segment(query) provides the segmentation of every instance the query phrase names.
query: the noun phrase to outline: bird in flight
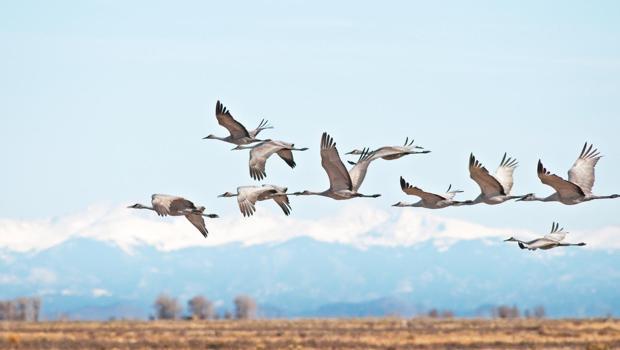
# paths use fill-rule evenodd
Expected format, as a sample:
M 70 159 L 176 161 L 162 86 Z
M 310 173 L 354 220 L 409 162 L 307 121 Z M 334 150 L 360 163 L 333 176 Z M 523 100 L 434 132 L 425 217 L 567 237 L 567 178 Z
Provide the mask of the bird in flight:
M 320 192 L 305 191 L 292 193 L 292 195 L 315 195 L 328 197 L 337 200 L 344 200 L 359 197 L 368 197 L 375 198 L 380 196 L 380 194 L 369 195 L 365 195 L 358 192 L 359 188 L 364 180 L 368 166 L 372 160 L 372 152 L 366 149 L 360 157 L 357 163 L 348 171 L 342 161 L 336 148 L 336 144 L 330 135 L 324 132 L 321 138 L 321 162 L 323 167 L 329 178 L 330 186 L 327 190 Z
M 285 215 L 289 215 L 291 211 L 291 208 L 287 194 L 287 188 L 273 185 L 264 185 L 262 186 L 243 186 L 237 187 L 237 193 L 226 192 L 218 197 L 237 197 L 237 200 L 239 208 L 244 217 L 252 216 L 256 210 L 255 205 L 257 201 L 273 200 L 281 208 Z
M 220 137 L 210 134 L 202 139 L 215 139 L 230 143 L 237 145 L 243 145 L 263 141 L 255 137 L 263 130 L 274 128 L 268 124 L 268 121 L 263 119 L 255 130 L 248 131 L 243 124 L 234 119 L 229 110 L 218 100 L 216 104 L 216 110 L 215 114 L 219 124 L 224 127 L 229 131 L 230 135 L 225 137 Z
M 218 214 L 204 214 L 205 206 L 196 207 L 194 203 L 182 197 L 163 194 L 153 194 L 151 202 L 152 206 L 148 206 L 138 203 L 130 206 L 127 208 L 138 209 L 145 209 L 155 211 L 160 216 L 185 216 L 200 232 L 206 239 L 208 232 L 203 217 L 214 218 L 218 218 Z
M 464 191 L 458 190 L 451 190 L 452 186 L 450 185 L 445 194 L 437 194 L 424 191 L 417 187 L 410 185 L 401 175 L 400 180 L 401 190 L 406 194 L 416 196 L 421 198 L 421 200 L 415 203 L 411 203 L 399 202 L 393 205 L 396 207 L 421 207 L 429 209 L 439 209 L 451 206 L 457 206 L 467 204 L 466 202 L 456 201 L 453 199 L 457 193 L 461 193 Z
M 559 228 L 559 224 L 554 222 L 552 225 L 550 233 L 541 238 L 536 239 L 529 241 L 524 241 L 511 237 L 503 241 L 510 242 L 517 242 L 519 247 L 522 249 L 534 250 L 539 249 L 546 250 L 551 249 L 556 247 L 577 246 L 585 246 L 587 243 L 565 243 L 563 242 L 568 232 L 565 232 L 563 228 Z
M 549 196 L 542 198 L 537 197 L 533 194 L 529 194 L 517 200 L 520 201 L 526 201 L 559 202 L 568 205 L 572 205 L 597 199 L 612 199 L 620 197 L 620 194 L 615 194 L 603 196 L 593 195 L 592 190 L 595 179 L 595 167 L 602 156 L 600 154 L 597 149 L 593 149 L 593 145 L 586 142 L 583 147 L 579 156 L 571 168 L 568 172 L 568 181 L 559 176 L 548 171 L 539 159 L 537 170 L 537 174 L 542 183 L 553 188 L 556 192 Z

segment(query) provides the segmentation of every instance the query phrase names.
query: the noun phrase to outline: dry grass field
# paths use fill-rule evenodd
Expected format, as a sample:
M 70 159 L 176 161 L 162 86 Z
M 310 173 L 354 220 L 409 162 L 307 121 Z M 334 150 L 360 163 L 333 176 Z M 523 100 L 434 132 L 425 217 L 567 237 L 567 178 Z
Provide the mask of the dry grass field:
M 124 321 L 102 322 L 80 322 L 0 323 L 0 349 L 227 349 L 591 349 L 620 349 L 620 320 L 504 320 L 364 319 L 347 320 L 266 320 L 252 321 L 176 321 L 136 322 Z

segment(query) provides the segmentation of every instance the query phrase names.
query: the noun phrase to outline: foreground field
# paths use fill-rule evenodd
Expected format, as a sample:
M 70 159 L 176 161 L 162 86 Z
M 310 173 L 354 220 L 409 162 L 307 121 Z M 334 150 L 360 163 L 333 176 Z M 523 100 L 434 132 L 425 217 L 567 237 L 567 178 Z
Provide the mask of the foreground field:
M 421 319 L 406 320 L 396 319 L 355 319 L 351 320 L 306 320 L 224 321 L 88 322 L 0 323 L 0 349 L 395 349 L 597 349 L 620 349 L 620 320 L 443 320 Z

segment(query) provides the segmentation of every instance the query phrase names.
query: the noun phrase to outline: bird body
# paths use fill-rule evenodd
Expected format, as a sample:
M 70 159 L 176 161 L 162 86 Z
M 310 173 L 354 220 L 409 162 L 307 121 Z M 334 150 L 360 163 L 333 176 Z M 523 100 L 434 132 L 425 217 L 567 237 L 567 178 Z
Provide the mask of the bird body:
M 372 160 L 372 153 L 367 150 L 361 155 L 359 160 L 355 166 L 349 171 L 345 167 L 336 149 L 336 145 L 331 136 L 324 132 L 321 139 L 321 164 L 328 176 L 330 184 L 330 188 L 324 191 L 320 192 L 305 191 L 292 193 L 295 195 L 316 195 L 328 197 L 337 200 L 345 200 L 358 197 L 370 197 L 375 198 L 380 196 L 380 194 L 370 195 L 365 195 L 358 192 L 365 176 L 369 165 Z
M 400 183 L 402 191 L 409 195 L 417 196 L 421 198 L 421 200 L 415 203 L 411 203 L 399 202 L 393 205 L 397 207 L 421 207 L 429 209 L 439 209 L 451 206 L 457 206 L 467 204 L 467 202 L 455 201 L 454 198 L 457 193 L 464 192 L 459 190 L 451 190 L 451 184 L 445 194 L 437 194 L 423 191 L 422 189 L 412 186 L 402 177 L 400 179 Z
M 163 194 L 152 194 L 151 207 L 138 203 L 128 207 L 128 208 L 139 209 L 145 209 L 155 211 L 160 216 L 185 216 L 206 238 L 208 234 L 203 217 L 216 218 L 219 216 L 215 214 L 204 214 L 205 206 L 196 207 L 194 203 L 182 197 Z
M 288 164 L 291 168 L 295 168 L 296 164 L 294 160 L 292 151 L 305 151 L 309 148 L 295 148 L 294 144 L 281 141 L 271 140 L 266 140 L 257 144 L 248 146 L 240 145 L 232 149 L 235 150 L 251 149 L 249 156 L 249 169 L 251 177 L 256 180 L 263 180 L 266 176 L 265 166 L 268 158 L 274 154 L 276 154 Z
M 416 149 L 423 149 L 423 147 L 413 145 L 414 141 L 413 139 L 409 142 L 408 137 L 403 146 L 387 146 L 381 147 L 371 152 L 373 153 L 372 160 L 379 159 L 391 160 L 398 159 L 404 156 L 412 154 L 421 154 L 430 153 L 430 150 L 416 151 Z M 355 149 L 347 154 L 358 155 L 362 155 L 363 151 L 359 149 Z
M 479 186 L 481 190 L 481 194 L 477 198 L 472 201 L 468 201 L 463 204 L 469 205 L 483 203 L 491 205 L 499 204 L 509 200 L 524 197 L 522 196 L 514 196 L 510 195 L 513 184 L 513 173 L 518 164 L 517 160 L 512 158 L 507 158 L 507 154 L 505 153 L 495 174 L 491 175 L 487 169 L 475 158 L 473 154 L 470 154 L 469 164 L 470 178 L 474 180 Z
M 554 188 L 556 192 L 546 197 L 541 198 L 537 197 L 533 194 L 528 194 L 517 201 L 531 201 L 554 202 L 559 202 L 566 205 L 573 205 L 597 199 L 608 199 L 619 198 L 620 195 L 616 194 L 605 196 L 599 196 L 593 195 L 592 190 L 595 179 L 595 167 L 602 156 L 600 154 L 597 149 L 593 149 L 593 145 L 586 142 L 583 147 L 579 156 L 571 168 L 568 172 L 568 181 L 557 175 L 550 172 L 544 167 L 540 159 L 537 166 L 537 174 L 542 183 Z
M 262 141 L 256 138 L 259 133 L 263 130 L 272 128 L 274 127 L 268 125 L 268 121 L 263 119 L 255 130 L 248 131 L 245 126 L 236 120 L 234 118 L 226 107 L 219 101 L 216 102 L 216 116 L 218 123 L 229 131 L 230 135 L 225 137 L 219 137 L 211 134 L 202 139 L 215 139 L 237 145 L 243 145 Z
M 558 247 L 569 246 L 583 246 L 587 244 L 583 243 L 567 243 L 563 242 L 568 232 L 565 232 L 563 228 L 559 228 L 559 224 L 554 222 L 551 229 L 550 233 L 541 238 L 536 239 L 529 241 L 524 241 L 511 237 L 505 240 L 507 242 L 513 241 L 518 243 L 519 247 L 522 249 L 535 250 L 539 249 L 546 250 Z
M 265 185 L 261 186 L 243 186 L 237 187 L 237 194 L 226 192 L 218 197 L 237 197 L 239 208 L 244 217 L 252 216 L 256 210 L 255 205 L 257 201 L 274 200 L 283 211 L 285 215 L 290 216 L 291 208 L 287 194 L 287 188 L 273 185 Z

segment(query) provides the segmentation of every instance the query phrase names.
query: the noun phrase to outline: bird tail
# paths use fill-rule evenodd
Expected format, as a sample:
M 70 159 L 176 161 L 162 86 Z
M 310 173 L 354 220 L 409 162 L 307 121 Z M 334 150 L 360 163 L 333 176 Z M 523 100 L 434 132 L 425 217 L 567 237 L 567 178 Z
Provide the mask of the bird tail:
M 202 214 L 206 208 L 204 206 L 200 206 L 193 210 L 194 213 L 197 214 Z

